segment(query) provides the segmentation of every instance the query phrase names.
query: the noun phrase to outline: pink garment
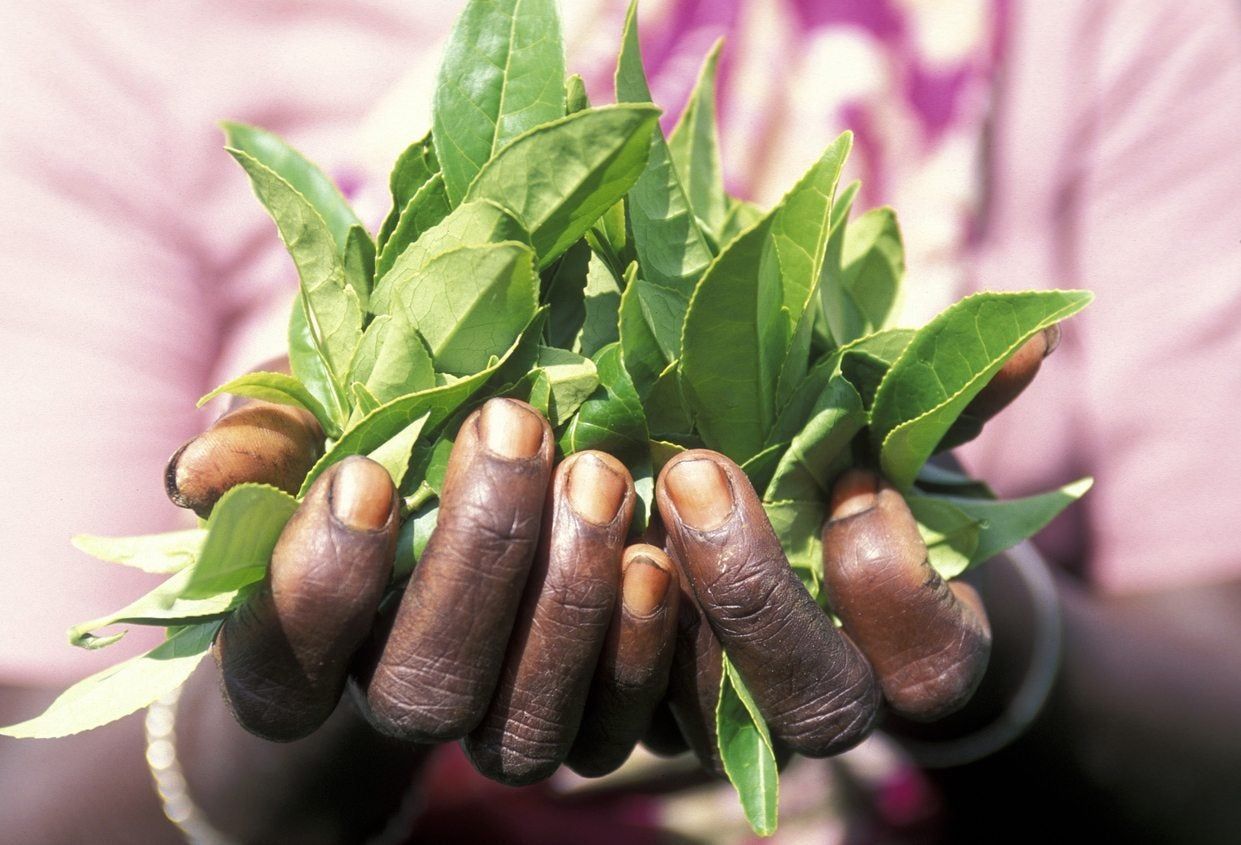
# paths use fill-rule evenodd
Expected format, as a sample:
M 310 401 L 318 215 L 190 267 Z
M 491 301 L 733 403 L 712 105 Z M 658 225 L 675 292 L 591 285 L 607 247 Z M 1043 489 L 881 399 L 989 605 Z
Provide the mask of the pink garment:
M 0 133 L 1 274 L 8 294 L 0 343 L 0 391 L 9 410 L 0 459 L 9 481 L 0 508 L 3 637 L 0 682 L 65 683 L 101 666 L 100 657 L 64 646 L 64 629 L 132 600 L 154 579 L 91 561 L 67 545 L 73 533 L 133 534 L 176 528 L 187 519 L 164 500 L 159 478 L 168 453 L 210 419 L 192 403 L 216 383 L 279 351 L 294 276 L 269 223 L 221 144 L 217 119 L 252 121 L 282 133 L 346 185 L 369 220 L 384 212 L 386 169 L 404 143 L 424 132 L 438 47 L 460 4 L 369 0 L 292 4 L 269 1 L 152 4 L 134 2 L 7 4 L 0 16 L 0 75 L 7 87 Z M 1015 5 L 1006 35 L 1008 77 L 995 121 L 988 202 L 977 242 L 979 281 L 990 287 L 1090 286 L 1101 299 L 1073 328 L 1033 392 L 970 452 L 973 463 L 1009 493 L 1091 472 L 1100 478 L 1071 541 L 1090 553 L 1100 582 L 1117 590 L 1236 574 L 1241 568 L 1225 530 L 1234 501 L 1226 482 L 1241 469 L 1227 413 L 1238 401 L 1239 224 L 1241 63 L 1235 6 L 1227 2 L 1081 3 Z M 868 181 L 868 201 L 893 200 L 901 211 L 911 249 L 911 295 L 942 304 L 955 293 L 971 203 L 970 145 L 977 136 L 980 42 L 936 47 L 904 2 L 705 1 L 645 3 L 643 16 L 656 96 L 675 108 L 683 101 L 710 40 L 729 32 L 722 86 L 729 182 L 750 195 L 772 201 L 841 128 L 862 130 L 855 166 Z M 603 101 L 624 5 L 620 0 L 584 0 L 565 7 L 570 67 L 586 73 L 595 101 Z M 142 629 L 116 648 L 137 651 Z

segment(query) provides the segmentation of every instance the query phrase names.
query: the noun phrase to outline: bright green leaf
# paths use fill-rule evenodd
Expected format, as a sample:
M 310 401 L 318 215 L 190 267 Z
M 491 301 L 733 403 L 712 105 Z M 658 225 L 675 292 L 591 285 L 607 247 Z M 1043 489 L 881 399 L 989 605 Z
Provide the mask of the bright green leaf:
M 243 396 L 279 404 L 302 408 L 312 413 L 329 436 L 334 436 L 340 432 L 335 422 L 315 396 L 296 377 L 283 373 L 259 371 L 246 374 L 216 388 L 201 398 L 197 403 L 200 408 L 209 401 L 223 394 Z
M 149 652 L 103 670 L 75 684 L 59 696 L 39 717 L 0 729 L 0 735 L 22 738 L 53 738 L 66 736 L 102 726 L 142 709 L 182 684 L 207 654 L 220 622 L 215 621 L 185 627 Z
M 111 538 L 92 535 L 77 535 L 70 540 L 76 548 L 98 559 L 158 574 L 171 574 L 181 570 L 194 563 L 198 558 L 206 533 L 205 529 L 197 528 L 144 536 Z
M 384 467 L 392 478 L 394 486 L 399 489 L 409 467 L 411 454 L 420 434 L 429 418 L 429 412 L 407 426 L 393 437 L 370 453 L 369 457 Z
M 547 266 L 577 240 L 632 187 L 644 169 L 649 152 L 651 133 L 657 127 L 658 109 L 643 105 L 622 105 L 588 109 L 533 129 L 513 140 L 482 168 L 466 195 L 467 200 L 488 199 L 508 208 L 528 229 L 542 268 Z
M 396 227 L 400 214 L 421 187 L 439 172 L 439 165 L 435 157 L 431 134 L 425 136 L 407 147 L 398 158 L 390 176 L 390 190 L 393 200 L 393 205 L 381 226 L 377 239 L 377 247 L 381 252 Z
M 555 0 L 471 0 L 459 17 L 445 51 L 438 78 L 433 109 L 433 133 L 436 152 L 444 174 L 448 195 L 454 204 L 459 202 L 482 167 L 509 141 L 536 126 L 561 118 L 565 113 L 565 68 L 560 26 Z
M 259 484 L 241 484 L 230 489 L 216 504 L 207 523 L 207 536 L 200 555 L 182 594 L 185 599 L 201 599 L 242 587 L 261 579 L 266 571 L 272 551 L 286 523 L 296 509 L 297 501 L 291 496 L 273 487 Z
M 385 243 L 376 260 L 375 274 L 377 279 L 382 279 L 392 268 L 400 256 L 425 233 L 443 221 L 452 209 L 445 187 L 442 174 L 435 174 L 422 185 L 402 210 L 391 235 Z
M 719 751 L 725 772 L 738 794 L 748 822 L 755 833 L 761 836 L 774 834 L 777 824 L 778 802 L 778 772 L 771 738 L 764 720 L 740 675 L 725 655 L 719 698 L 717 702 L 716 723 Z
M 877 389 L 871 414 L 871 430 L 874 444 L 879 447 L 882 469 L 891 482 L 903 489 L 912 484 L 918 472 L 959 414 L 1021 345 L 1039 331 L 1076 313 L 1093 298 L 1087 291 L 1050 291 L 1007 293 L 979 293 L 956 303 L 918 330 Z
M 723 230 L 727 211 L 727 203 L 720 160 L 715 104 L 715 90 L 717 67 L 723 39 L 719 39 L 713 45 L 705 59 L 694 88 L 678 122 L 668 138 L 669 152 L 694 213 L 712 235 L 718 239 Z

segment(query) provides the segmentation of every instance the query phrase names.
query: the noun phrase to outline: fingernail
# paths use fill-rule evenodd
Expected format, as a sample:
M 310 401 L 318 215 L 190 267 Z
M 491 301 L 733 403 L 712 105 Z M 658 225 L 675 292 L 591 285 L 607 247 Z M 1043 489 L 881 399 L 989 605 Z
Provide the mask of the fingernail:
M 667 490 L 683 523 L 696 530 L 711 530 L 723 524 L 732 513 L 733 505 L 731 488 L 723 470 L 715 461 L 708 459 L 692 459 L 679 462 L 669 471 L 666 481 Z
M 663 603 L 671 581 L 670 574 L 652 559 L 644 555 L 635 555 L 630 560 L 624 574 L 622 588 L 622 599 L 625 609 L 632 615 L 641 617 L 648 616 L 656 611 Z
M 878 486 L 877 477 L 872 473 L 862 470 L 849 470 L 840 476 L 833 489 L 831 504 L 831 519 L 840 519 L 870 510 L 876 505 Z
M 572 464 L 567 481 L 567 498 L 572 509 L 584 519 L 599 524 L 608 524 L 616 517 L 627 491 L 625 480 L 601 459 L 593 455 L 581 455 Z
M 391 479 L 387 471 L 379 463 L 361 458 L 350 458 L 342 462 L 334 475 L 330 492 L 331 509 L 336 518 L 350 529 L 358 531 L 374 531 L 384 526 L 388 521 L 391 511 L 393 492 Z
M 1045 350 L 1042 356 L 1045 358 L 1053 353 L 1059 345 L 1061 340 L 1061 328 L 1058 322 L 1044 329 Z
M 533 457 L 541 448 L 544 432 L 542 422 L 531 410 L 518 403 L 504 399 L 493 399 L 484 405 L 480 417 L 480 426 L 483 441 L 489 450 L 505 458 L 521 459 Z

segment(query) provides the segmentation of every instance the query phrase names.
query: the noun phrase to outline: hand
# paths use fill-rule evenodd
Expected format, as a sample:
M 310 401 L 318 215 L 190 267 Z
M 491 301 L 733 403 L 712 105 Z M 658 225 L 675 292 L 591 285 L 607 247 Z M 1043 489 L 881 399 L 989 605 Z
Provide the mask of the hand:
M 415 743 L 432 743 L 461 738 L 475 766 L 485 775 L 511 784 L 546 778 L 566 759 L 580 771 L 599 774 L 622 763 L 645 727 L 666 686 L 680 592 L 675 571 L 662 551 L 650 546 L 624 547 L 635 498 L 630 475 L 617 460 L 595 451 L 573 455 L 552 471 L 553 436 L 545 419 L 523 402 L 493 399 L 463 423 L 451 456 L 436 529 L 403 594 L 379 609 L 390 576 L 398 524 L 398 500 L 390 478 L 378 464 L 357 456 L 333 466 L 316 481 L 283 532 L 261 590 L 227 620 L 214 646 L 228 700 L 242 726 L 270 739 L 287 740 L 310 735 L 332 712 L 353 673 L 362 712 L 379 731 Z M 167 477 L 174 499 L 209 506 L 230 485 L 247 479 L 276 482 L 304 474 L 305 440 L 322 435 L 298 412 L 263 404 L 235 410 L 175 455 Z
M 776 740 L 785 749 L 816 757 L 838 753 L 861 741 L 874 726 L 883 701 L 894 713 L 914 721 L 932 721 L 963 707 L 981 681 L 990 653 L 991 635 L 984 607 L 975 589 L 960 581 L 947 585 L 931 567 L 916 522 L 899 493 L 873 473 L 854 469 L 836 480 L 822 531 L 824 590 L 843 625 L 838 631 L 792 572 L 755 491 L 740 468 L 721 454 L 701 450 L 680 454 L 661 471 L 656 496 L 671 550 L 686 583 L 669 699 L 683 735 L 707 768 L 723 773 L 716 748 L 715 717 L 723 648 L 745 681 Z M 983 389 L 945 438 L 945 446 L 971 439 L 989 419 L 1013 401 L 1031 381 L 1060 338 L 1057 326 L 1032 338 Z
M 981 603 L 967 584 L 947 584 L 929 567 L 925 545 L 901 496 L 871 473 L 855 469 L 837 482 L 823 532 L 825 588 L 844 627 L 840 632 L 817 605 L 791 569 L 755 492 L 740 467 L 718 453 L 697 450 L 680 454 L 662 470 L 656 496 L 672 552 L 687 581 L 670 697 L 673 712 L 691 746 L 710 769 L 719 770 L 714 727 L 723 648 L 747 684 L 775 739 L 791 751 L 810 756 L 837 754 L 862 740 L 874 726 L 882 697 L 893 710 L 913 719 L 934 719 L 961 706 L 978 684 L 986 665 L 991 637 Z

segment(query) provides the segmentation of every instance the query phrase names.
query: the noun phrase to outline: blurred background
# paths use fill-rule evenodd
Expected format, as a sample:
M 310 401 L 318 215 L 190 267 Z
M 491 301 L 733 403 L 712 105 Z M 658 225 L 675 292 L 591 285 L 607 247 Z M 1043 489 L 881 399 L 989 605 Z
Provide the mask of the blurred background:
M 1237 0 L 1062 0 L 643 0 L 642 42 L 654 97 L 670 130 L 713 41 L 725 37 L 719 91 L 724 168 L 731 193 L 770 205 L 844 128 L 858 135 L 846 178 L 862 179 L 859 210 L 888 203 L 898 210 L 910 268 L 903 314 L 917 324 L 972 289 L 1085 288 L 1096 291 L 1097 303 L 1065 329 L 1062 344 L 1027 394 L 960 457 L 1004 495 L 1022 495 L 1093 474 L 1097 487 L 1036 541 L 1056 575 L 1052 599 L 999 566 L 988 588 L 1000 673 L 1055 678 L 1026 736 L 980 762 L 931 771 L 914 766 L 915 748 L 879 737 L 834 762 L 795 765 L 787 780 L 780 842 L 1010 841 L 1067 830 L 1147 841 L 1241 842 L 1241 535 L 1241 443 L 1234 418 L 1241 405 L 1241 9 Z M 194 402 L 217 383 L 281 352 L 295 274 L 246 181 L 222 148 L 219 119 L 255 123 L 283 135 L 340 183 L 362 217 L 377 226 L 389 204 L 387 172 L 402 148 L 426 132 L 439 55 L 461 1 L 280 0 L 71 3 L 0 3 L 0 239 L 0 396 L 3 402 L 0 593 L 0 722 L 31 716 L 66 684 L 102 667 L 99 656 L 67 647 L 64 630 L 147 589 L 149 576 L 108 568 L 71 549 L 72 533 L 139 534 L 185 526 L 187 517 L 166 501 L 160 480 L 167 455 L 211 420 Z M 631 770 L 622 790 L 563 779 L 529 793 L 476 783 L 461 759 L 445 757 L 423 840 L 575 841 L 622 829 L 630 841 L 745 841 L 747 834 L 731 793 L 706 786 L 657 794 L 641 785 L 654 768 Z M 143 758 L 138 716 L 89 736 L 36 744 L 0 738 L 0 839 L 25 842 L 134 841 L 160 824 Z M 593 102 L 607 102 L 626 4 L 620 0 L 562 2 L 569 69 L 582 74 Z M 1062 620 L 1063 656 L 1034 645 L 1050 605 Z M 138 653 L 151 639 L 134 630 L 118 648 Z M 989 703 L 1002 722 L 1006 702 Z

